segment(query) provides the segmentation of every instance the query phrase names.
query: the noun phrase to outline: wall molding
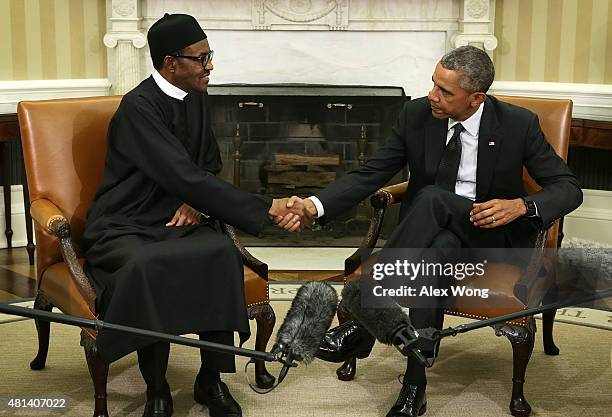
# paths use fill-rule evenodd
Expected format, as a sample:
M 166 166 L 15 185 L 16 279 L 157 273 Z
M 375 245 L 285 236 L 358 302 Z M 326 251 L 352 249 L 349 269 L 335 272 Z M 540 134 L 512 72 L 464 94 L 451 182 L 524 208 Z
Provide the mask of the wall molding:
M 568 217 L 584 219 L 597 220 L 612 221 L 612 210 L 603 208 L 579 208 L 572 212 Z
M 564 224 L 564 232 L 566 237 L 575 237 L 590 240 L 607 244 L 612 244 L 612 191 L 585 189 L 583 190 L 584 198 L 583 204 L 577 209 L 565 217 Z
M 0 81 L 0 114 L 15 113 L 18 102 L 26 100 L 40 100 L 62 98 L 97 96 L 102 96 L 109 95 L 111 85 L 108 79 L 61 79 L 59 80 L 31 80 L 9 81 Z
M 607 121 L 612 121 L 612 85 L 600 84 L 561 83 L 545 82 L 527 82 L 505 81 L 495 81 L 489 91 L 493 94 L 520 96 L 525 96 L 547 98 L 568 98 L 572 99 L 574 103 L 573 110 L 573 118 Z
M 568 215 L 568 217 L 597 220 L 612 221 L 612 191 L 603 190 L 583 189 L 584 199 L 583 204 L 573 212 Z

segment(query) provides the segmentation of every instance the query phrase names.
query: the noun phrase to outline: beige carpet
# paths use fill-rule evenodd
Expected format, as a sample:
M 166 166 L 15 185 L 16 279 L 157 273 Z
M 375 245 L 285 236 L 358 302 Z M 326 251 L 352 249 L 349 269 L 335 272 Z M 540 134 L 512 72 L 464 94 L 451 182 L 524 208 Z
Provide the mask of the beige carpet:
M 357 378 L 352 382 L 339 382 L 334 375 L 335 365 L 319 361 L 292 370 L 283 384 L 270 394 L 258 396 L 246 385 L 242 369 L 246 360 L 239 357 L 237 361 L 240 373 L 225 378 L 234 395 L 243 406 L 245 416 L 269 417 L 384 416 L 401 389 L 396 377 L 403 372 L 405 361 L 393 348 L 377 344 L 371 357 L 359 362 Z M 93 391 L 79 340 L 79 329 L 54 323 L 47 367 L 44 371 L 30 371 L 28 364 L 35 354 L 37 344 L 34 323 L 30 320 L 0 324 L 0 412 L 0 416 L 91 416 Z M 527 374 L 525 393 L 534 410 L 532 416 L 604 417 L 612 414 L 612 331 L 556 323 L 555 335 L 562 354 L 556 358 L 544 355 L 539 334 Z M 507 410 L 511 387 L 511 349 L 508 340 L 494 336 L 492 329 L 482 329 L 445 340 L 438 363 L 429 371 L 429 409 L 426 416 L 510 416 Z M 112 365 L 109 378 L 109 410 L 112 416 L 141 416 L 145 388 L 138 371 L 135 353 Z M 208 416 L 206 409 L 192 401 L 192 384 L 199 365 L 199 352 L 194 349 L 176 345 L 172 347 L 168 378 L 173 391 L 176 416 Z M 10 410 L 6 405 L 8 398 L 33 398 L 66 398 L 67 408 L 58 412 L 26 410 Z M 273 304 L 279 324 L 285 315 L 290 302 L 277 301 Z M 446 324 L 454 326 L 463 321 L 448 316 Z

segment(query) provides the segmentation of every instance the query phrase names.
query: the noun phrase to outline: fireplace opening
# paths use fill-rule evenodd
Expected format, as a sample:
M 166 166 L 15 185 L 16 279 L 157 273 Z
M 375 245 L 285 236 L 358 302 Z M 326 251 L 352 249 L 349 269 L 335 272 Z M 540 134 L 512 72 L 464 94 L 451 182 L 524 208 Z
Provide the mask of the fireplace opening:
M 213 129 L 219 143 L 224 165 L 221 177 L 245 190 L 274 197 L 298 196 L 308 197 L 360 165 L 381 145 L 389 134 L 405 102 L 409 100 L 402 87 L 344 86 L 295 84 L 273 85 L 230 85 L 209 86 Z M 240 233 L 241 239 L 249 246 L 358 246 L 366 233 L 372 213 L 367 200 L 335 219 L 297 234 L 290 234 L 269 223 L 259 238 Z M 397 213 L 393 211 L 386 216 L 381 236 L 383 242 L 397 220 Z M 400 182 L 406 178 L 404 172 L 398 174 L 390 183 Z

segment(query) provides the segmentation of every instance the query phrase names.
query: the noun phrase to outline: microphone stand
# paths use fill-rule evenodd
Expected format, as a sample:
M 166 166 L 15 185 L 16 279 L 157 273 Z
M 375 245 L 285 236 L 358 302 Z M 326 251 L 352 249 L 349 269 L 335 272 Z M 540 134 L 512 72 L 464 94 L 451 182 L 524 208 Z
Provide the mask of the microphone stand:
M 134 335 L 146 337 L 162 341 L 223 353 L 234 354 L 268 362 L 280 362 L 286 367 L 296 367 L 297 365 L 292 358 L 282 351 L 271 353 L 231 346 L 212 342 L 197 340 L 181 336 L 174 335 L 143 329 L 127 326 L 109 323 L 96 319 L 89 319 L 17 306 L 2 304 L 0 302 L 0 312 L 8 314 L 26 317 L 75 326 L 95 329 L 97 331 L 104 329 Z
M 428 368 L 433 366 L 434 361 L 430 361 L 417 349 L 411 345 L 418 340 L 426 346 L 425 350 L 432 350 L 436 348 L 441 339 L 485 327 L 545 312 L 545 311 L 557 309 L 580 304 L 599 299 L 607 298 L 612 296 L 612 289 L 599 294 L 592 294 L 585 297 L 556 302 L 545 306 L 541 306 L 487 319 L 460 325 L 456 327 L 451 327 L 441 330 L 430 328 L 419 329 L 413 332 L 416 338 L 409 340 L 405 337 L 401 337 L 402 347 L 397 345 L 397 349 L 406 356 L 411 355 L 421 362 L 421 364 Z

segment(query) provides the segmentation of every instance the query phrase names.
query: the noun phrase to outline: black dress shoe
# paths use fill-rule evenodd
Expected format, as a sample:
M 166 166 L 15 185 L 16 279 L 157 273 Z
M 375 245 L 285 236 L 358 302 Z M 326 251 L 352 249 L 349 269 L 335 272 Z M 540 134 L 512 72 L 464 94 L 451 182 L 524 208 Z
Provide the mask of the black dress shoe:
M 144 410 L 143 417 L 171 417 L 173 414 L 173 408 L 172 399 L 163 398 L 159 397 L 154 397 L 147 400 Z
M 240 406 L 233 397 L 232 397 L 226 384 L 221 381 L 207 385 L 201 384 L 196 380 L 194 387 L 194 397 L 195 401 L 208 407 L 210 417 L 242 417 L 242 411 Z
M 420 416 L 426 412 L 427 404 L 425 389 L 426 389 L 426 384 L 410 384 L 404 383 L 397 400 L 395 404 L 386 415 L 386 417 L 415 417 Z
M 374 345 L 375 339 L 358 321 L 351 320 L 337 327 L 330 329 L 325 335 L 316 355 L 317 358 L 330 362 L 342 362 L 351 357 L 356 357 L 360 359 L 368 357 Z

